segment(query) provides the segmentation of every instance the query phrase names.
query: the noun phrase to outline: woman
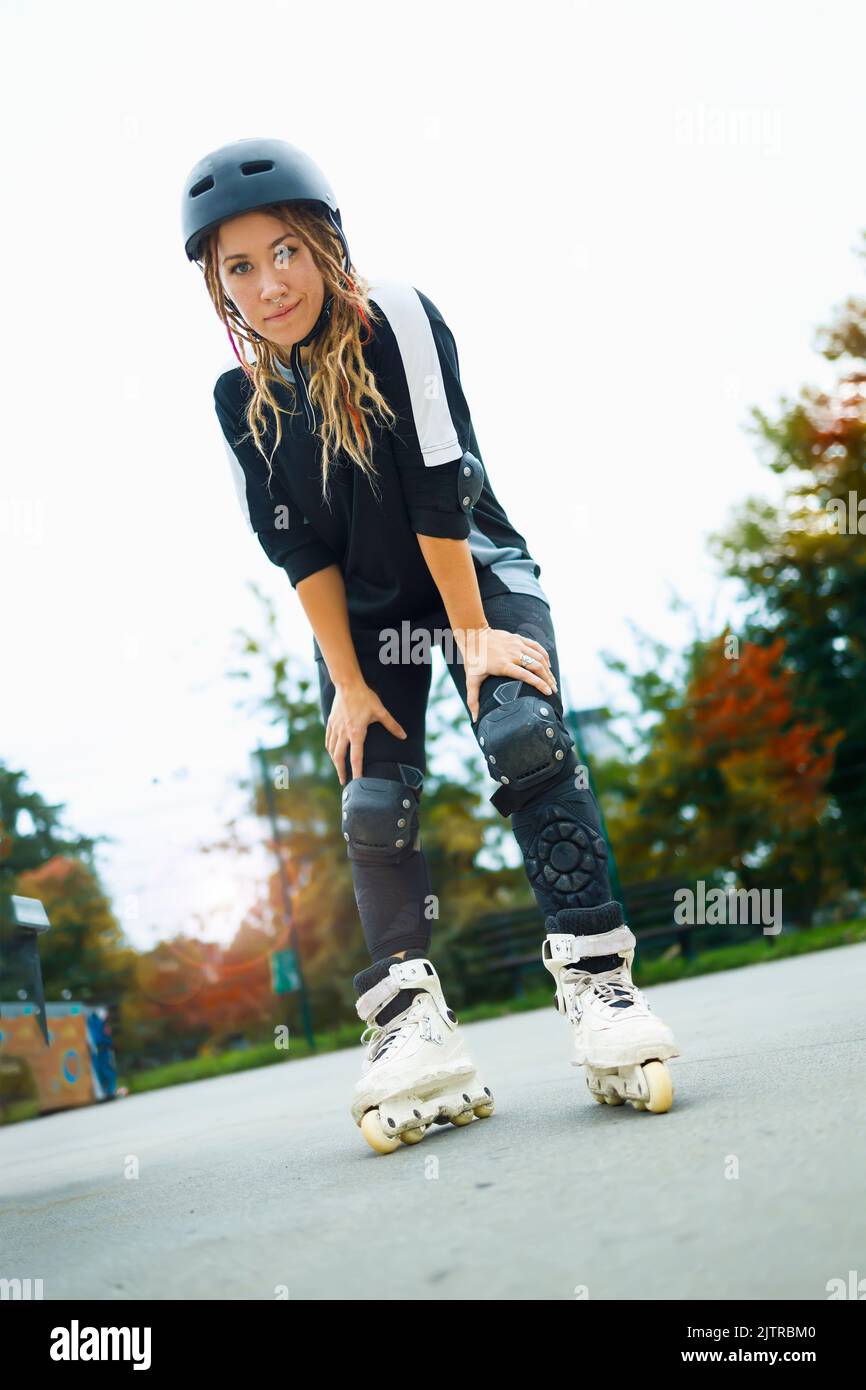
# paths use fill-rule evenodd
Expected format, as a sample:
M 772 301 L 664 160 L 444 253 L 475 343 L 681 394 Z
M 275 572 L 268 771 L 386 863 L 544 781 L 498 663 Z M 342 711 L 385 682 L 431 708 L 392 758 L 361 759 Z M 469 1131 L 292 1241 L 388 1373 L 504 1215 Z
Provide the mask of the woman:
M 611 894 L 597 807 L 564 722 L 555 638 L 539 566 L 501 508 L 485 471 L 461 384 L 455 340 L 435 303 L 406 282 L 368 283 L 352 265 L 337 202 L 321 171 L 305 154 L 280 140 L 241 140 L 205 156 L 189 174 L 182 201 L 186 255 L 200 265 L 215 310 L 226 328 L 238 365 L 220 374 L 213 394 L 244 513 L 270 560 L 285 569 L 313 629 L 327 747 L 343 786 L 342 823 L 361 922 L 372 963 L 354 979 L 358 1012 L 371 1033 L 351 1111 L 369 1143 L 381 1153 L 420 1139 L 431 1122 L 460 1124 L 492 1112 L 492 1094 L 479 1081 L 430 959 L 430 885 L 419 830 L 431 640 L 440 645 L 497 789 L 491 801 L 511 822 L 547 930 L 541 958 L 556 980 L 556 1004 L 574 1026 L 576 1056 L 597 1099 L 663 1111 L 672 1103 L 665 1058 L 678 1055 L 670 1032 L 651 1012 L 630 978 L 635 940 Z

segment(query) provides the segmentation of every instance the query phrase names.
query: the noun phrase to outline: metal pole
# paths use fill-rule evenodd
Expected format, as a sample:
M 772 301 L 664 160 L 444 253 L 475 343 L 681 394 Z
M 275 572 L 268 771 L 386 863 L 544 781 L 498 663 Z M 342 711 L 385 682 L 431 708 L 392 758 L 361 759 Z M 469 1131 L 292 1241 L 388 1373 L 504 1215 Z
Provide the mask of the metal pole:
M 257 751 L 261 763 L 263 784 L 277 860 L 282 902 L 285 921 L 289 929 L 289 943 L 294 952 L 298 975 L 301 999 L 303 1026 L 308 1045 L 314 1052 L 316 1046 L 314 1037 L 307 993 L 302 970 L 300 950 L 294 924 L 290 891 L 281 851 L 282 845 L 277 823 L 274 790 L 270 780 L 264 748 L 259 744 Z

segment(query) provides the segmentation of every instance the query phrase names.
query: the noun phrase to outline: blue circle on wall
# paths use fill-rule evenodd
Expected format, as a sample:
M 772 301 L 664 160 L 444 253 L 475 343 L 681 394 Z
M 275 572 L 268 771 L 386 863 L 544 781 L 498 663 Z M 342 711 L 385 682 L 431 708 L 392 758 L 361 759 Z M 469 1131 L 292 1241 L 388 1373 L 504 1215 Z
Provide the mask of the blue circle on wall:
M 80 1071 L 77 1051 L 74 1049 L 69 1049 L 63 1056 L 62 1064 L 64 1079 L 71 1084 L 74 1084 L 79 1078 Z

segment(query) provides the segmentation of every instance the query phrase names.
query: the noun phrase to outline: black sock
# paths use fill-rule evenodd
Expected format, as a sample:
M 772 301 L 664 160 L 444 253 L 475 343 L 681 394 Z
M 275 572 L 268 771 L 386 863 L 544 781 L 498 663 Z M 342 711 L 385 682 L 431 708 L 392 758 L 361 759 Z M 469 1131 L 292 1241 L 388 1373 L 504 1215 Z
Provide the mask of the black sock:
M 581 960 L 577 968 L 593 974 L 616 968 L 622 963 L 622 958 L 617 954 L 597 957 L 586 957 Z

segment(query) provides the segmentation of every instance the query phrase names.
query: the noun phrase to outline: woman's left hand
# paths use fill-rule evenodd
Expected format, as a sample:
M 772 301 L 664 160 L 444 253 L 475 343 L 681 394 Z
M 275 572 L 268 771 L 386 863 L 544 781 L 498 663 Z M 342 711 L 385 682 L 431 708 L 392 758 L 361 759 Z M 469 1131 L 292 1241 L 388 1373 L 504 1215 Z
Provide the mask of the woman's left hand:
M 544 694 L 550 695 L 557 692 L 557 687 L 550 665 L 548 653 L 542 645 L 527 637 L 504 630 L 488 628 L 470 630 L 466 635 L 465 645 L 461 645 L 467 688 L 467 700 L 473 723 L 478 723 L 480 685 L 488 675 L 501 675 L 524 681 L 534 686 Z M 531 666 L 522 665 L 519 658 L 524 654 L 534 660 Z

